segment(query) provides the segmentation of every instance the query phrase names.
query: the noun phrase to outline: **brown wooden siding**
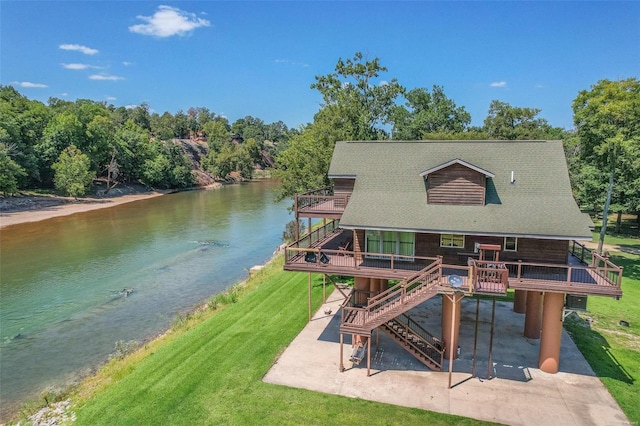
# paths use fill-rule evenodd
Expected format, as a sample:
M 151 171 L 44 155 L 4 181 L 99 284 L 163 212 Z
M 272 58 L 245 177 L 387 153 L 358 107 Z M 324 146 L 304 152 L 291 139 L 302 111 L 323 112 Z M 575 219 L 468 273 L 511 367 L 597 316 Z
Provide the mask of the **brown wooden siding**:
M 450 166 L 432 173 L 427 176 L 427 200 L 428 204 L 464 205 L 485 205 L 485 175 L 460 164 L 454 164 Z
M 338 196 L 342 196 L 350 197 L 353 191 L 355 179 L 341 178 L 334 178 L 334 195 Z M 344 208 L 345 207 L 343 199 L 337 199 L 333 201 L 335 206 Z
M 565 264 L 568 259 L 569 242 L 561 240 L 549 240 L 518 238 L 517 251 L 500 251 L 500 260 L 509 261 L 539 262 Z M 474 246 L 476 242 L 482 244 L 495 244 L 504 247 L 504 238 L 487 236 L 465 236 L 465 248 L 458 248 L 440 247 L 440 234 L 416 234 L 416 256 L 443 256 L 444 263 L 451 264 L 465 264 L 468 257 L 474 253 Z
M 355 182 L 355 179 L 339 178 L 333 179 L 334 185 L 334 195 L 350 195 L 353 191 L 354 186 Z

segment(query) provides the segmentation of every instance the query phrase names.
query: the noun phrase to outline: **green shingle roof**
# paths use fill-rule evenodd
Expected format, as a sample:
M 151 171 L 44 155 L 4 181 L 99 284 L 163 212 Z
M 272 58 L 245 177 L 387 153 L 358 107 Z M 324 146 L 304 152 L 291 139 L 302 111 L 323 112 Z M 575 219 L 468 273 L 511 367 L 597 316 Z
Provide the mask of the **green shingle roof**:
M 336 144 L 328 177 L 356 177 L 353 193 L 341 220 L 341 226 L 346 228 L 391 229 L 419 232 L 454 233 L 473 235 L 530 236 L 540 238 L 567 239 L 591 239 L 591 219 L 581 213 L 572 195 L 564 153 L 561 141 L 404 141 L 376 142 L 340 142 Z M 457 158 L 495 175 L 487 179 L 487 201 L 484 206 L 428 205 L 424 178 L 419 174 Z M 516 182 L 510 183 L 512 171 Z

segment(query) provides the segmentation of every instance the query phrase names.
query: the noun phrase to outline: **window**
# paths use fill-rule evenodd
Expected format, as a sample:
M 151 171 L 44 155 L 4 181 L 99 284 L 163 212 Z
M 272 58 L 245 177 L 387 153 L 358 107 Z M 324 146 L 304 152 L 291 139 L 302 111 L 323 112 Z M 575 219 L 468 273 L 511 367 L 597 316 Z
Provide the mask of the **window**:
M 504 251 L 517 251 L 517 241 L 518 241 L 516 237 L 505 237 L 504 240 Z
M 365 250 L 368 253 L 392 254 L 406 256 L 411 259 L 404 260 L 411 260 L 415 253 L 415 234 L 407 232 L 385 231 L 373 231 L 367 230 L 365 236 L 366 245 Z M 389 258 L 386 256 L 367 255 L 367 257 L 374 258 Z
M 441 234 L 440 243 L 441 247 L 464 248 L 465 244 L 464 235 L 458 234 Z

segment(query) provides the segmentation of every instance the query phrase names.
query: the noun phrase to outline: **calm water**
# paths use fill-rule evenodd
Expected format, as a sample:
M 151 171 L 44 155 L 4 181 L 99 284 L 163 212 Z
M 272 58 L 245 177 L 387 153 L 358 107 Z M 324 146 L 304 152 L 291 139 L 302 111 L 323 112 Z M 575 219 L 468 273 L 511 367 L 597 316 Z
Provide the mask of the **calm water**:
M 178 312 L 184 311 L 245 277 L 249 267 L 267 261 L 280 242 L 286 221 L 291 220 L 286 203 L 274 203 L 275 182 L 261 182 L 225 187 L 219 190 L 183 192 L 106 209 L 34 223 L 14 226 L 0 232 L 0 419 L 5 418 L 21 401 L 38 396 L 46 388 L 59 388 L 90 372 L 113 352 L 116 341 L 145 340 L 167 329 Z M 122 289 L 134 289 L 130 295 L 124 297 Z

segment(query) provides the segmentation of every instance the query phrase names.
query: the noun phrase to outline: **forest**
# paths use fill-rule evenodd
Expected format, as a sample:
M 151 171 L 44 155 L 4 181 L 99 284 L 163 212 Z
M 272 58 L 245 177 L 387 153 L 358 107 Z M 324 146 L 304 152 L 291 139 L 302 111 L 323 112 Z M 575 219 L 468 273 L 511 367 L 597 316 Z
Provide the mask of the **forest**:
M 385 84 L 374 83 L 387 71 L 378 58 L 369 59 L 357 52 L 352 58 L 339 59 L 332 74 L 316 76 L 311 88 L 318 91 L 324 101 L 310 123 L 291 130 L 281 121 L 270 124 L 249 115 L 234 122 L 203 107 L 193 107 L 184 112 L 157 114 L 145 103 L 129 108 L 86 99 L 72 101 L 50 98 L 47 103 L 29 99 L 10 86 L 0 86 L 0 192 L 7 197 L 28 189 L 54 190 L 60 194 L 79 197 L 95 189 L 95 182 L 101 182 L 105 191 L 122 182 L 136 181 L 155 188 L 185 188 L 220 181 L 251 179 L 255 170 L 270 169 L 281 181 L 281 198 L 329 184 L 327 172 L 335 142 L 339 140 L 563 140 L 575 197 L 582 208 L 600 213 L 607 201 L 610 211 L 618 214 L 618 224 L 622 214 L 638 215 L 640 208 L 640 81 L 636 78 L 599 81 L 577 93 L 572 105 L 575 128 L 567 129 L 551 126 L 536 108 L 514 106 L 499 100 L 492 100 L 482 126 L 472 126 L 470 114 L 446 95 L 442 86 L 406 88 L 394 78 L 384 77 Z

